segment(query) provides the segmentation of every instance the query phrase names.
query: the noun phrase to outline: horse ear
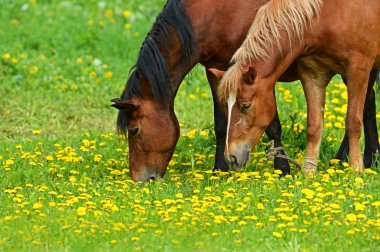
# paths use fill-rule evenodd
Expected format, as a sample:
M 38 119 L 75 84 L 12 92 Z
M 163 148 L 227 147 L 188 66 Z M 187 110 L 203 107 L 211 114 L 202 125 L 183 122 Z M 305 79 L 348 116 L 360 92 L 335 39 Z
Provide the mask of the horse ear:
M 127 111 L 131 111 L 136 109 L 137 107 L 137 105 L 133 104 L 129 101 L 127 100 L 123 100 L 119 98 L 115 98 L 110 101 L 115 103 L 111 105 L 111 106 L 116 108 L 120 110 Z
M 221 79 L 223 76 L 225 72 L 226 71 L 219 70 L 215 68 L 209 68 L 208 71 L 210 71 L 216 78 Z
M 244 74 L 243 75 L 243 80 L 246 84 L 251 85 L 254 83 L 257 73 L 254 67 L 249 67 L 248 71 Z

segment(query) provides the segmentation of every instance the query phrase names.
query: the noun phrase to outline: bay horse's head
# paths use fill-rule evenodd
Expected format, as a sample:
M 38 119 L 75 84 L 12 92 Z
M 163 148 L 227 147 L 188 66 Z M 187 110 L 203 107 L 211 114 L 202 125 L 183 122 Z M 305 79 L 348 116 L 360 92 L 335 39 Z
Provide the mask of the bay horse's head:
M 172 156 L 179 137 L 179 126 L 171 104 L 163 105 L 151 96 L 145 91 L 144 97 L 132 96 L 127 99 L 116 98 L 111 101 L 115 102 L 112 106 L 119 109 L 118 122 L 118 129 L 123 133 L 128 135 L 129 149 L 129 167 L 132 180 L 144 182 L 162 178 L 164 175 L 169 161 Z M 146 86 L 147 79 L 140 77 L 141 86 Z
M 231 169 L 240 170 L 249 160 L 251 149 L 256 145 L 266 129 L 275 117 L 276 111 L 276 104 L 273 85 L 270 85 L 267 80 L 259 75 L 254 67 L 250 66 L 243 66 L 236 64 L 229 68 L 227 72 L 223 72 L 215 69 L 211 70 L 217 77 L 221 78 L 219 89 L 219 97 L 222 103 L 227 104 L 228 108 L 228 121 L 225 154 L 225 158 Z
M 173 106 L 174 100 L 169 80 L 167 75 L 163 74 L 165 65 L 149 66 L 149 70 L 136 68 L 130 76 L 125 90 L 120 98 L 113 99 L 114 104 L 111 105 L 119 110 L 118 120 L 117 124 L 119 132 L 128 135 L 129 149 L 129 167 L 132 180 L 144 182 L 162 178 L 164 175 L 169 161 L 172 156 L 179 137 L 179 126 L 175 115 Z M 154 89 L 154 83 L 166 83 L 166 90 L 161 88 Z
M 169 0 L 162 11 L 158 16 L 151 30 L 148 34 L 143 43 L 136 63 L 127 82 L 125 89 L 120 98 L 113 99 L 113 106 L 119 109 L 117 126 L 119 131 L 124 134 L 128 134 L 129 150 L 129 167 L 132 180 L 145 182 L 154 179 L 163 178 L 179 137 L 179 125 L 174 112 L 174 98 L 179 85 L 185 74 L 180 73 L 179 67 L 186 68 L 192 62 L 196 50 L 191 22 L 179 0 Z M 177 65 L 177 59 L 181 59 L 181 63 Z

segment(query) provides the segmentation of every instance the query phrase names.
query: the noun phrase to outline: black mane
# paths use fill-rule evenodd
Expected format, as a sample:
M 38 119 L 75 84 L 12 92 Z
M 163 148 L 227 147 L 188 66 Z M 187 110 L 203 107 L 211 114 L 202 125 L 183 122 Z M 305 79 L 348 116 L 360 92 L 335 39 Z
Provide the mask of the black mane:
M 182 59 L 189 62 L 194 57 L 196 50 L 192 25 L 191 21 L 185 12 L 180 0 L 168 0 L 162 11 L 157 17 L 155 22 L 146 37 L 141 47 L 136 64 L 132 67 L 131 72 L 124 91 L 121 96 L 121 100 L 126 100 L 134 96 L 141 98 L 143 97 L 139 80 L 139 75 L 142 74 L 146 77 L 156 100 L 165 105 L 173 99 L 173 93 L 165 61 L 159 48 L 168 48 L 173 41 L 170 35 L 170 29 L 174 29 L 176 32 L 181 44 L 181 53 Z M 119 111 L 118 122 L 117 124 L 119 131 L 125 133 L 127 124 L 127 111 Z
M 195 50 L 195 44 L 191 20 L 184 11 L 182 6 L 179 0 L 169 0 L 164 7 L 162 11 L 157 17 L 155 22 L 146 37 L 141 47 L 136 64 L 131 70 L 131 73 L 121 98 L 124 100 L 129 98 L 135 95 L 139 97 L 143 97 L 140 87 L 139 78 L 139 74 L 142 73 L 147 79 L 152 90 L 154 96 L 159 102 L 164 102 L 172 98 L 172 90 L 169 78 L 169 74 L 166 68 L 166 64 L 159 48 L 167 47 L 168 45 L 165 41 L 169 41 L 169 46 L 173 42 L 169 30 L 171 26 L 176 31 L 181 43 L 181 51 L 183 59 L 189 61 L 194 57 Z

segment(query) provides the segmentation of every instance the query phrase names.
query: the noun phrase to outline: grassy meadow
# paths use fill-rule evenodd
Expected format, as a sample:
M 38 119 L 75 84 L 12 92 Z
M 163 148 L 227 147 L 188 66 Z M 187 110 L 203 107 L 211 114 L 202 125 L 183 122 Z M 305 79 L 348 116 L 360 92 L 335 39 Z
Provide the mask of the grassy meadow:
M 251 161 L 241 173 L 212 173 L 215 147 L 213 128 L 213 109 L 211 95 L 202 67 L 196 67 L 182 84 L 175 101 L 175 110 L 181 126 L 181 137 L 163 182 L 136 184 L 130 180 L 128 165 L 128 145 L 115 131 L 117 111 L 110 107 L 110 99 L 119 96 L 145 36 L 164 4 L 164 0 L 136 1 L 65 0 L 0 0 L 0 251 L 284 251 L 378 251 L 380 246 L 380 167 L 367 168 L 359 178 L 348 166 L 331 159 L 337 150 L 344 133 L 344 122 L 347 98 L 346 88 L 339 77 L 335 77 L 328 88 L 324 133 L 318 174 L 313 178 L 306 178 L 292 165 L 292 175 L 279 179 L 279 171 L 273 171 L 273 162 L 265 156 L 270 144 L 265 136 L 252 153 Z M 287 153 L 300 162 L 305 148 L 306 107 L 302 89 L 299 83 L 279 83 L 276 88 L 280 117 L 283 127 L 283 140 Z

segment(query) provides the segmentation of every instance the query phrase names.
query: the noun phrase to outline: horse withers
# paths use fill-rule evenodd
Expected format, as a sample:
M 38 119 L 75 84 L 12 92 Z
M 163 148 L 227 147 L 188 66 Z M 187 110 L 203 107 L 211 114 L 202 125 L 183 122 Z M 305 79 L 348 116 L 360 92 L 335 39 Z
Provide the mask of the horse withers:
M 229 114 L 229 124 L 225 154 L 229 164 L 234 167 L 239 168 L 247 162 L 247 156 L 275 115 L 276 105 L 274 90 L 275 83 L 284 71 L 293 63 L 297 64 L 298 73 L 304 89 L 307 103 L 307 143 L 303 169 L 306 174 L 316 173 L 322 134 L 326 87 L 333 75 L 340 73 L 347 82 L 348 98 L 348 106 L 346 120 L 346 129 L 349 145 L 349 164 L 361 173 L 363 166 L 359 143 L 363 119 L 363 113 L 367 90 L 372 92 L 376 74 L 376 69 L 380 68 L 380 1 L 366 0 L 336 1 L 310 0 L 299 1 L 281 0 L 272 0 L 260 9 L 243 44 L 232 57 L 233 64 L 223 76 L 219 90 L 221 99 L 228 104 Z M 372 85 L 369 88 L 367 83 L 372 81 Z

